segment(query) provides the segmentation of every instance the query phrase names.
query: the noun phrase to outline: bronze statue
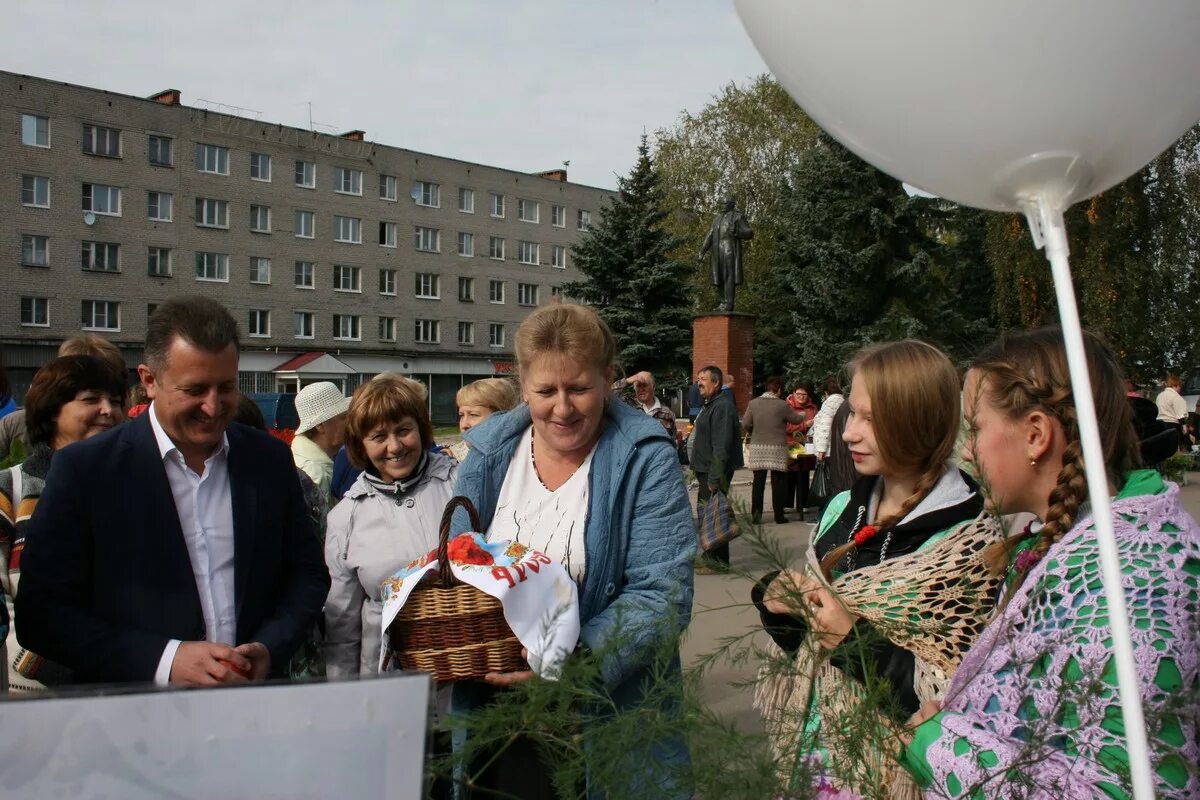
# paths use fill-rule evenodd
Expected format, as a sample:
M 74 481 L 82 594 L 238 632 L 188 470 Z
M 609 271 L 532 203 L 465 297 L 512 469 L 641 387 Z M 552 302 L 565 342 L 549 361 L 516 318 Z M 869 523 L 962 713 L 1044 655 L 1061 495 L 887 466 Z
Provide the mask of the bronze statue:
M 742 241 L 753 239 L 753 232 L 743 215 L 734 209 L 735 201 L 731 196 L 725 201 L 724 211 L 715 218 L 700 250 L 699 259 L 711 250 L 711 280 L 721 298 L 717 311 L 734 312 L 735 287 L 743 282 Z

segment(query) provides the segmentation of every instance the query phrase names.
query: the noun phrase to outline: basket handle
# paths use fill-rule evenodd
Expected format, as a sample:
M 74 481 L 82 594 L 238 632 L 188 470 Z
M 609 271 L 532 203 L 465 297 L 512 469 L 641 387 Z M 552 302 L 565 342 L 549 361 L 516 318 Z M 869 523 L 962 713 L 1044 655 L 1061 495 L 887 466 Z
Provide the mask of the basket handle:
M 439 528 L 438 560 L 439 564 L 439 575 L 442 585 L 446 587 L 457 585 L 458 581 L 452 574 L 448 553 L 449 532 L 454 512 L 459 507 L 465 508 L 468 513 L 472 531 L 479 532 L 480 524 L 479 513 L 469 498 L 460 495 L 454 497 L 448 502 L 443 514 Z

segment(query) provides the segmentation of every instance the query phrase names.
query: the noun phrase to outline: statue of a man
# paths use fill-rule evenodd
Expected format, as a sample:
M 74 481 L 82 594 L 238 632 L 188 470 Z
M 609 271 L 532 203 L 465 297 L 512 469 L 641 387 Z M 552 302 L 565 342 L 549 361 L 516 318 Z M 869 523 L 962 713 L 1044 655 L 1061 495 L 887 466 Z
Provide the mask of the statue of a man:
M 734 209 L 735 199 L 730 197 L 725 200 L 724 211 L 715 218 L 700 250 L 700 260 L 711 250 L 711 280 L 721 298 L 717 311 L 734 312 L 735 287 L 743 282 L 742 241 L 753 239 L 753 232 L 742 214 Z

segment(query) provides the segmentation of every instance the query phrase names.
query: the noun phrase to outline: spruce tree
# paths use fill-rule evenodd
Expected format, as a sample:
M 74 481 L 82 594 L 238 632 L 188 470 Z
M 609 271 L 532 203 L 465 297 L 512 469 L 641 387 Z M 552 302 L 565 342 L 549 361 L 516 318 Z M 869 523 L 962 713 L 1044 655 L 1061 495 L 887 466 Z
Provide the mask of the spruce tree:
M 573 263 L 584 278 L 562 286 L 564 295 L 594 307 L 614 332 L 623 366 L 627 372 L 649 370 L 664 389 L 686 385 L 690 373 L 691 315 L 688 278 L 692 268 L 670 256 L 682 242 L 663 227 L 668 214 L 661 178 L 650 157 L 647 137 L 643 134 L 636 163 L 629 175 L 618 179 L 618 195 L 605 203 L 599 221 L 572 248 Z

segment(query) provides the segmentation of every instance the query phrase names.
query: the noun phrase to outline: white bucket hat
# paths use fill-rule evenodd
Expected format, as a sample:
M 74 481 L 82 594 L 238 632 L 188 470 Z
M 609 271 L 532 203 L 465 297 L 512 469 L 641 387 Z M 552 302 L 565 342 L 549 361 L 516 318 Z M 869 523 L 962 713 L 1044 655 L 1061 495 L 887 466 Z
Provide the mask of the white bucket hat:
M 296 395 L 295 404 L 299 419 L 299 425 L 295 433 L 301 434 L 347 411 L 351 402 L 350 398 L 345 397 L 335 384 L 328 382 L 317 382 L 303 387 Z

